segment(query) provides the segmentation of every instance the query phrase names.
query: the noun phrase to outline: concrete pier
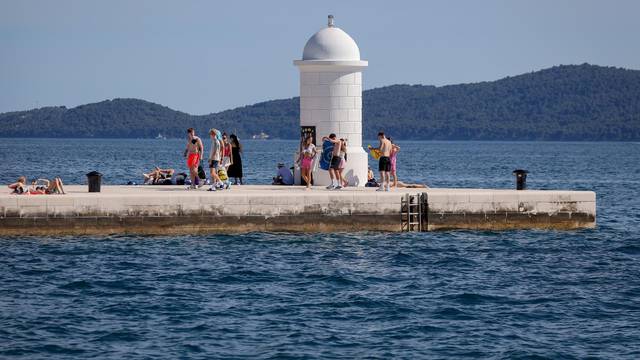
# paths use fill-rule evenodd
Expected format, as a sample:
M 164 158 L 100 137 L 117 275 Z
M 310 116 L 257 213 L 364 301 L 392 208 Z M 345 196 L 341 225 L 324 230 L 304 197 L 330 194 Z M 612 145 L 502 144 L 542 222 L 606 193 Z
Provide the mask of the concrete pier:
M 325 232 L 381 231 L 401 231 L 401 199 L 406 194 L 427 193 L 423 222 L 427 230 L 460 229 L 573 229 L 594 227 L 596 216 L 596 195 L 592 191 L 504 190 L 474 189 L 397 189 L 390 192 L 378 192 L 370 188 L 349 188 L 333 192 L 319 187 L 306 192 L 302 187 L 280 186 L 237 186 L 225 191 L 209 192 L 204 189 L 187 191 L 181 186 L 102 186 L 102 193 L 87 193 L 87 186 L 66 186 L 67 195 L 11 195 L 7 189 L 0 191 L 0 235 L 161 234 L 224 233 L 260 231 Z

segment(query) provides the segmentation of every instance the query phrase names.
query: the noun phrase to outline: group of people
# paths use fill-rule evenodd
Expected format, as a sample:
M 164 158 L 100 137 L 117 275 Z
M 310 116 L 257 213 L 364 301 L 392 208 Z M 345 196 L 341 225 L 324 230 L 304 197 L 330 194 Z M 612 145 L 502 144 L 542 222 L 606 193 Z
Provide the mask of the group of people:
M 328 171 L 332 183 L 325 188 L 333 190 L 339 190 L 348 186 L 348 182 L 343 175 L 343 171 L 346 165 L 347 157 L 347 141 L 342 138 L 338 139 L 336 135 L 332 133 L 328 136 L 322 137 L 322 142 L 327 141 L 333 144 L 331 158 Z
M 30 185 L 27 185 L 27 179 L 25 176 L 21 176 L 13 183 L 8 185 L 13 194 L 26 195 L 62 194 L 65 194 L 64 185 L 61 178 L 56 177 L 52 180 L 44 179 L 42 178 L 33 180 Z
M 210 178 L 208 181 L 202 165 L 205 148 L 202 139 L 197 136 L 193 128 L 188 128 L 187 133 L 187 143 L 184 154 L 189 172 L 190 181 L 186 181 L 189 189 L 199 188 L 209 183 L 209 191 L 216 191 L 230 188 L 232 177 L 235 185 L 243 185 L 242 146 L 235 134 L 229 135 L 214 128 L 209 130 L 210 146 L 208 154 L 208 165 Z M 382 132 L 378 133 L 379 147 L 369 147 L 369 151 L 378 159 L 378 168 L 381 182 L 376 181 L 371 168 L 368 169 L 366 187 L 378 187 L 377 191 L 390 191 L 391 187 L 426 187 L 425 185 L 404 183 L 398 180 L 397 171 L 397 155 L 401 148 Z M 322 137 L 323 142 L 330 145 L 330 157 L 326 157 L 328 162 L 327 167 L 331 182 L 327 189 L 338 190 L 348 186 L 348 182 L 343 173 L 347 160 L 347 140 L 332 134 Z M 63 181 L 58 177 L 50 181 L 46 179 L 38 179 L 27 185 L 27 178 L 23 176 L 9 186 L 15 194 L 64 194 Z M 311 187 L 313 162 L 318 152 L 311 136 L 307 136 L 301 142 L 297 162 L 300 167 L 302 180 L 308 191 Z M 156 167 L 151 171 L 143 175 L 145 184 L 171 184 L 176 170 Z M 282 164 L 278 164 L 278 173 L 272 184 L 293 185 L 293 174 Z
M 373 147 L 369 146 L 369 150 L 378 160 L 378 168 L 380 175 L 380 182 L 376 181 L 375 177 L 370 167 L 368 170 L 366 187 L 378 187 L 377 191 L 389 191 L 393 187 L 426 187 L 425 185 L 405 183 L 398 180 L 397 169 L 397 156 L 401 148 L 382 132 L 378 132 L 379 147 Z M 327 169 L 332 183 L 325 188 L 332 190 L 338 190 L 348 186 L 348 182 L 345 178 L 343 173 L 347 160 L 347 140 L 343 138 L 337 138 L 336 134 L 333 133 L 328 136 L 323 137 L 321 141 L 330 143 L 331 147 L 331 156 L 326 158 L 329 159 Z M 308 136 L 303 139 L 300 146 L 299 157 L 297 161 L 300 166 L 301 172 L 301 177 L 306 186 L 306 190 L 310 189 L 311 181 L 311 175 L 313 160 L 317 154 L 316 146 L 312 142 L 312 137 Z
M 379 154 L 378 163 L 379 161 L 378 168 L 380 175 L 380 183 L 378 183 L 373 176 L 373 172 L 369 168 L 367 185 L 379 187 L 376 191 L 390 191 L 390 187 L 401 188 L 399 187 L 410 188 L 427 188 L 427 186 L 423 184 L 404 183 L 404 182 L 398 180 L 397 171 L 397 155 L 401 148 L 393 142 L 391 138 L 386 136 L 384 132 L 378 132 L 379 147 L 369 147 L 369 151 Z
M 208 164 L 210 175 L 210 186 L 209 191 L 215 191 L 225 189 L 229 189 L 231 185 L 230 178 L 234 178 L 234 185 L 243 184 L 243 175 L 241 154 L 242 152 L 242 147 L 236 135 L 232 134 L 230 136 L 212 127 L 209 132 L 211 142 L 209 151 Z M 202 168 L 201 163 L 203 161 L 204 147 L 202 139 L 196 135 L 193 128 L 187 129 L 187 145 L 184 151 L 184 156 L 189 170 L 190 184 L 186 189 L 193 189 L 201 187 L 205 184 L 199 173 Z

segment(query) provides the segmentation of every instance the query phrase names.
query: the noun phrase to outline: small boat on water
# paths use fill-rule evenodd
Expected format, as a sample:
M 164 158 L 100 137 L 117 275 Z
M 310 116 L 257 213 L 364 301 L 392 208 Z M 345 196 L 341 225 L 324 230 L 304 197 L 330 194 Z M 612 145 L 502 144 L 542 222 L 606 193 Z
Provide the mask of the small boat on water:
M 166 136 L 163 135 L 159 133 L 156 137 L 155 139 L 160 140 L 165 140 L 167 139 Z
M 256 134 L 252 136 L 252 139 L 263 139 L 261 140 L 269 139 L 270 136 L 267 134 L 263 132 L 259 133 L 261 134 Z

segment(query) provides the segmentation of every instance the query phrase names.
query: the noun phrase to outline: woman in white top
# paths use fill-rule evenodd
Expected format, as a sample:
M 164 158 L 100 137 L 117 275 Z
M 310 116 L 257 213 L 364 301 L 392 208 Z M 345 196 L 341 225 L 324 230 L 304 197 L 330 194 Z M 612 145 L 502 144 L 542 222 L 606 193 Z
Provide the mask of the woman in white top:
M 302 144 L 301 149 L 299 160 L 301 168 L 301 176 L 303 180 L 306 184 L 306 190 L 309 190 L 311 185 L 311 169 L 316 152 L 316 148 L 312 141 L 311 135 L 304 139 Z

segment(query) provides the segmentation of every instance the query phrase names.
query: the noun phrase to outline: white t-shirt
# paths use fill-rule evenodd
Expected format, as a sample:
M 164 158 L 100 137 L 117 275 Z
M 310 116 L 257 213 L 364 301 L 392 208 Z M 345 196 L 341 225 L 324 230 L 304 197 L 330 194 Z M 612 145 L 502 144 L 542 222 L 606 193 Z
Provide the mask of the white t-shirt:
M 215 139 L 212 139 L 211 147 L 209 155 L 209 160 L 221 161 L 220 155 L 221 151 L 219 150 L 221 149 L 220 142 L 217 138 L 213 138 Z

